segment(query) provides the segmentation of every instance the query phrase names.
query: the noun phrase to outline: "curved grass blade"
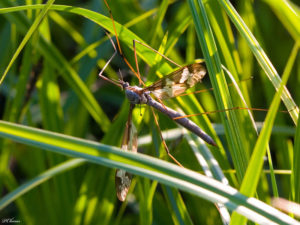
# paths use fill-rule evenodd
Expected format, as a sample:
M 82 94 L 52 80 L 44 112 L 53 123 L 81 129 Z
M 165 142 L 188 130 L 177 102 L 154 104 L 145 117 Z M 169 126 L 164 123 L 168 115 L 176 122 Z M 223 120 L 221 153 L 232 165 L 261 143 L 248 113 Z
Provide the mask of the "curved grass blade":
M 48 180 L 59 174 L 79 166 L 83 164 L 83 163 L 87 161 L 83 159 L 72 159 L 62 163 L 42 173 L 33 179 L 21 185 L 16 189 L 3 197 L 0 201 L 0 211 L 18 198 L 34 188 Z
M 183 190 L 212 202 L 224 204 L 228 209 L 235 210 L 239 213 L 258 223 L 269 223 L 273 222 L 283 224 L 299 224 L 295 220 L 262 202 L 255 199 L 244 196 L 236 190 L 217 181 L 187 169 L 181 168 L 177 166 L 158 159 L 137 153 L 125 152 L 117 148 L 81 139 L 33 128 L 18 125 L 11 123 L 0 121 L 0 136 L 4 138 L 8 138 L 18 142 L 61 154 L 67 155 L 73 157 L 79 157 L 87 160 L 90 162 L 110 167 L 115 167 L 123 169 L 132 173 L 153 179 L 170 186 Z
M 270 109 L 267 114 L 267 116 L 256 144 L 254 149 L 244 178 L 241 186 L 240 191 L 248 196 L 254 196 L 256 189 L 260 176 L 263 165 L 264 159 L 271 134 L 276 115 L 277 114 L 280 102 L 280 97 L 284 90 L 286 84 L 291 73 L 292 67 L 295 62 L 299 47 L 296 43 L 292 52 L 282 77 L 282 82 L 278 91 L 275 95 L 272 102 Z M 236 214 L 232 218 L 232 224 L 245 224 L 246 218 Z
M 0 85 L 1 85 L 7 74 L 12 65 L 22 50 L 33 34 L 36 31 L 46 15 L 47 15 L 48 11 L 55 0 L 49 0 L 44 6 L 41 12 L 37 17 L 33 23 L 24 37 L 22 41 L 18 47 L 12 58 L 9 63 L 9 64 L 6 68 L 0 80 Z
M 232 22 L 247 42 L 250 48 L 257 60 L 260 65 L 265 72 L 266 75 L 269 79 L 278 92 L 280 84 L 281 83 L 281 79 L 275 68 L 272 64 L 265 52 L 247 26 L 229 1 L 225 0 L 218 0 L 218 1 L 226 12 L 230 18 Z M 295 103 L 288 90 L 285 86 L 281 98 L 285 105 L 294 123 L 296 124 L 298 119 L 299 109 Z
M 274 1 L 270 0 L 264 0 L 273 10 L 282 23 L 288 31 L 293 37 L 295 41 L 300 42 L 300 25 L 299 27 L 300 19 L 300 14 L 299 3 L 297 7 L 292 1 L 282 0 L 278 0 Z
M 188 3 L 189 3 L 198 37 L 201 48 L 202 48 L 205 60 L 214 92 L 217 104 L 219 109 L 223 110 L 227 108 L 232 108 L 233 105 L 231 99 L 227 86 L 225 79 L 224 74 L 221 67 L 221 62 L 217 50 L 213 36 L 206 13 L 204 6 L 201 0 L 196 3 L 194 0 L 189 0 Z M 237 173 L 238 178 L 241 182 L 244 172 L 246 171 L 248 159 L 243 148 L 241 133 L 238 125 L 237 118 L 234 111 L 232 109 L 231 111 L 220 113 L 221 117 L 224 127 L 227 140 L 229 147 L 230 152 L 233 158 L 233 162 L 235 166 Z
M 37 48 L 40 52 L 47 60 L 51 62 L 54 67 L 58 70 L 62 68 L 66 68 L 65 73 L 61 74 L 71 87 L 77 94 L 82 103 L 87 109 L 92 116 L 97 122 L 103 131 L 107 130 L 110 124 L 109 120 L 97 102 L 87 86 L 86 86 L 72 66 L 69 63 L 54 45 L 50 43 L 41 36 L 37 44 Z M 22 34 L 28 29 L 29 25 L 29 21 L 22 13 L 17 11 L 31 9 L 31 6 L 17 6 L 19 7 L 3 8 L 0 9 L 0 14 L 4 13 L 15 12 L 19 13 L 10 14 L 8 19 L 17 24 L 17 28 Z M 8 0 L 0 1 L 0 6 L 11 6 L 13 3 L 6 1 Z M 34 9 L 42 9 L 45 5 L 40 5 L 32 7 Z M 55 8 L 52 4 L 51 9 Z M 66 9 L 64 6 L 62 9 Z M 71 6 L 66 8 L 72 8 Z
M 86 9 L 78 7 L 62 5 L 54 5 L 49 9 L 60 11 L 77 14 L 87 18 L 92 21 L 99 25 L 113 34 L 114 34 L 114 30 L 110 18 L 96 12 Z M 119 24 L 120 23 L 115 22 L 117 32 L 119 35 L 119 39 L 126 45 L 133 50 L 132 40 L 137 40 L 141 42 L 145 42 L 144 41 L 124 26 Z M 154 65 L 153 60 L 157 54 L 145 47 L 141 46 L 136 50 L 140 58 L 144 60 L 148 65 L 152 66 Z M 35 5 L 19 6 L 15 7 L 5 8 L 0 9 L 0 14 L 20 11 L 32 9 L 41 9 L 44 5 L 39 4 Z M 159 70 L 160 72 L 165 74 L 170 72 L 171 68 L 167 63 L 163 63 Z

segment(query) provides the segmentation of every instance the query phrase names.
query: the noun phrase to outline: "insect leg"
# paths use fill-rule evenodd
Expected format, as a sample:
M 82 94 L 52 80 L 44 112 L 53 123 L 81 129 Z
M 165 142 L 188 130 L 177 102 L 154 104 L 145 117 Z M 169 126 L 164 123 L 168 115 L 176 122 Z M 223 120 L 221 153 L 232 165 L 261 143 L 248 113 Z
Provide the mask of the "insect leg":
M 140 77 L 141 77 L 140 74 L 138 63 L 136 51 L 135 40 L 133 40 L 133 47 L 134 53 L 135 61 L 137 72 L 139 76 Z M 144 85 L 146 84 L 142 83 L 141 84 L 142 80 L 140 79 L 139 80 L 139 85 L 143 84 Z
M 102 75 L 107 66 L 108 66 L 117 53 L 117 51 L 114 43 L 108 33 L 106 33 L 110 40 L 115 51 L 108 61 L 106 63 L 102 69 L 99 73 L 98 76 L 103 79 L 120 87 L 123 88 L 121 84 L 116 81 L 113 80 L 106 77 Z
M 181 66 L 166 56 L 156 50 L 148 45 L 137 40 L 133 40 L 134 44 L 136 42 L 143 46 L 148 48 L 154 52 L 158 54 L 173 64 L 179 67 L 181 67 Z
M 139 75 L 133 68 L 129 62 L 126 58 L 122 51 L 118 36 L 116 29 L 115 23 L 113 17 L 111 10 L 106 0 L 104 0 L 105 4 L 108 9 L 110 16 L 110 17 L 112 21 L 113 27 L 115 34 L 116 39 L 119 52 L 121 56 L 130 69 L 135 75 L 139 80 L 140 83 L 144 84 Z
M 155 123 L 157 128 L 159 132 L 160 137 L 163 144 L 165 150 L 168 155 L 175 163 L 181 167 L 183 167 L 181 163 L 180 165 L 180 162 L 177 160 L 176 159 L 170 152 L 162 135 L 161 129 L 160 129 L 157 118 L 154 111 L 152 107 L 151 106 L 152 114 L 153 114 Z

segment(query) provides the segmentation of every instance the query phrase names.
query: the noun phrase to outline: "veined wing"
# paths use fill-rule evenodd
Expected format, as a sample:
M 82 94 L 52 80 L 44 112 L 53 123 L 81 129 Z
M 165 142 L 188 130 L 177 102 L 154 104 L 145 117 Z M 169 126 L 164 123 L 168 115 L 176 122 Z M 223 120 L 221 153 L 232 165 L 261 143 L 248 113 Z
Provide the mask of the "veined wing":
M 157 81 L 150 86 L 147 87 L 143 90 L 152 92 L 157 98 L 161 99 L 165 99 L 175 97 L 183 93 L 189 88 L 195 85 L 196 83 L 201 82 L 202 78 L 204 77 L 206 73 L 206 69 L 203 62 L 201 63 L 197 63 L 185 66 L 175 71 L 161 79 Z
M 135 105 L 134 104 L 130 104 L 130 108 L 128 118 L 125 129 L 123 137 L 122 144 L 121 148 L 125 151 L 128 151 L 137 152 L 137 146 L 138 148 L 137 139 L 137 131 L 132 121 L 132 111 Z M 120 169 L 116 169 L 115 180 L 115 184 L 117 196 L 120 201 L 125 201 L 127 194 L 129 190 L 132 178 L 133 175 L 124 170 Z

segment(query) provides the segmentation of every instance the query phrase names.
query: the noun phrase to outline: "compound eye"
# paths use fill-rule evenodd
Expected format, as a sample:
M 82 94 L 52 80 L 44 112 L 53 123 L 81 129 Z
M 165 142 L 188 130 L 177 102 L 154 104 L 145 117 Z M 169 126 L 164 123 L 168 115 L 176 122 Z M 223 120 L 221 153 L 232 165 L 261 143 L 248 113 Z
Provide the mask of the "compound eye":
M 121 81 L 122 85 L 124 89 L 128 87 L 129 87 L 129 83 L 127 82 Z

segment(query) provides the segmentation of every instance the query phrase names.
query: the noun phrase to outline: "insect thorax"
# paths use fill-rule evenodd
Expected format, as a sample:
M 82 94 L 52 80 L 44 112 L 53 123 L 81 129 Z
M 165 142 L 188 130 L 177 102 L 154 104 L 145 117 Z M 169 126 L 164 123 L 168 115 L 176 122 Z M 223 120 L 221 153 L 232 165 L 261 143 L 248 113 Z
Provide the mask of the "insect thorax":
M 145 104 L 147 103 L 147 99 L 144 92 L 142 92 L 143 89 L 139 87 L 135 86 L 127 86 L 129 87 L 125 88 L 125 92 L 126 96 L 130 102 L 130 103 L 135 104 Z

